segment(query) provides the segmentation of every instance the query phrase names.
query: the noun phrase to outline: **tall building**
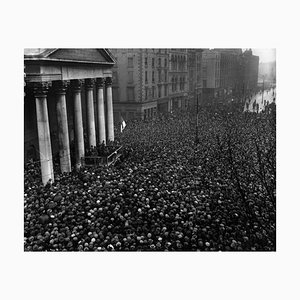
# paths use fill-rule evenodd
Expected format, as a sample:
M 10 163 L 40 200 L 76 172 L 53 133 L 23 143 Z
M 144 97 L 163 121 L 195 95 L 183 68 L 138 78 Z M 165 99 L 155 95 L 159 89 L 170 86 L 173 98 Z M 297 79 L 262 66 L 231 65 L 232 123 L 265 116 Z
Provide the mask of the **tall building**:
M 114 108 L 115 120 L 120 120 L 122 116 L 126 120 L 130 119 L 141 118 L 145 119 L 150 118 L 156 115 L 158 105 L 168 101 L 168 54 L 166 49 L 110 49 L 117 62 L 113 69 L 113 92 L 115 104 Z
M 248 50 L 242 53 L 242 49 L 213 49 L 211 50 L 205 50 L 202 55 L 202 65 L 201 69 L 202 83 L 202 90 L 203 98 L 206 102 L 215 100 L 217 99 L 221 101 L 229 97 L 233 96 L 242 97 L 244 94 L 254 90 L 257 86 L 258 74 L 258 57 L 253 55 L 251 50 Z
M 221 80 L 221 69 L 220 71 L 221 63 L 221 56 L 218 51 L 210 50 L 204 50 L 202 54 L 201 76 L 202 82 L 202 100 L 205 102 L 209 101 L 217 96 L 221 88 L 220 84 Z
M 259 66 L 259 72 L 258 77 L 259 75 L 259 81 L 264 81 L 262 80 L 268 81 L 272 83 L 275 83 L 276 81 L 276 62 L 274 61 L 272 62 L 268 62 L 260 63 Z
M 128 119 L 140 118 L 145 119 L 151 118 L 155 116 L 157 112 L 170 112 L 174 109 L 179 108 L 185 109 L 188 105 L 188 93 L 189 89 L 188 84 L 187 49 L 148 49 L 109 49 L 117 62 L 113 69 L 113 94 L 115 103 L 114 108 L 114 112 L 115 120 Z
M 113 101 L 112 96 L 112 68 L 115 62 L 109 51 L 105 49 L 69 49 L 57 48 L 51 49 L 40 48 L 36 49 L 25 49 L 24 54 L 25 91 L 24 102 L 24 154 L 25 160 L 30 159 L 38 160 L 41 166 L 42 181 L 45 185 L 49 179 L 54 180 L 53 158 L 58 153 L 61 172 L 70 172 L 72 167 L 71 154 L 71 144 L 74 144 L 75 158 L 74 165 L 80 167 L 82 158 L 85 154 L 85 144 L 92 146 L 109 140 L 114 141 Z
M 244 51 L 243 55 L 244 75 L 243 73 L 244 88 L 245 92 L 250 91 L 256 89 L 258 81 L 259 60 L 259 57 L 252 54 L 252 50 L 251 49 Z
M 168 49 L 169 59 L 169 91 L 168 112 L 172 112 L 174 108 L 175 109 L 185 109 L 189 106 L 188 97 L 188 79 L 187 56 L 187 49 L 176 48 Z M 166 110 L 163 107 L 162 110 Z
M 189 48 L 191 49 L 187 49 L 188 59 L 188 92 L 189 102 L 192 106 L 196 106 L 197 96 L 197 94 L 199 98 L 198 101 L 201 97 L 201 88 L 202 84 L 201 79 L 201 71 L 202 53 L 204 49 L 194 48 L 195 49 Z

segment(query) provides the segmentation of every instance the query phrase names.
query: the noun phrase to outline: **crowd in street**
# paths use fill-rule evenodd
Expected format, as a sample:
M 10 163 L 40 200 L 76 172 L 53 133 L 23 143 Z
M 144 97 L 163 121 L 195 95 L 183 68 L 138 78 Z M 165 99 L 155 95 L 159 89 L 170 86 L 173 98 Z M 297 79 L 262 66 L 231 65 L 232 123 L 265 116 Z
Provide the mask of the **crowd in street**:
M 276 246 L 276 125 L 274 116 L 270 114 L 243 113 L 232 110 L 229 106 L 220 108 L 216 107 L 202 107 L 199 112 L 198 131 L 199 143 L 195 143 L 196 116 L 194 110 L 159 116 L 154 120 L 129 122 L 122 134 L 117 133 L 116 141 L 124 147 L 124 157 L 113 166 L 97 166 L 73 171 L 68 174 L 57 174 L 53 184 L 42 185 L 38 164 L 30 163 L 25 167 L 24 198 L 24 251 L 221 251 L 274 251 Z

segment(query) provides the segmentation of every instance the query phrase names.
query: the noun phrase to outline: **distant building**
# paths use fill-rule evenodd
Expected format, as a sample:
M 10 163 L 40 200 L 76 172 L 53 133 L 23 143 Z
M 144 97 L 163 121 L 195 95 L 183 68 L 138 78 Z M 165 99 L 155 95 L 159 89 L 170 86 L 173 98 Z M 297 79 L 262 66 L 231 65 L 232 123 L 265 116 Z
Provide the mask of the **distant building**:
M 217 97 L 221 89 L 220 82 L 221 84 L 221 56 L 218 51 L 210 50 L 204 50 L 202 54 L 201 76 L 202 82 L 202 99 L 205 103 Z
M 201 69 L 203 102 L 217 101 L 215 100 L 222 101 L 232 96 L 241 97 L 245 94 L 256 89 L 258 80 L 258 67 L 259 57 L 252 55 L 252 50 L 246 50 L 243 54 L 242 49 L 213 49 L 203 51 L 202 56 L 202 65 Z
M 157 109 L 159 112 L 163 112 L 165 107 L 169 107 L 169 95 L 170 95 L 169 91 L 170 85 L 169 81 L 170 79 L 169 74 L 170 60 L 169 53 L 169 49 L 156 49 L 157 67 L 156 66 L 157 72 Z
M 248 92 L 256 89 L 257 87 L 258 79 L 259 61 L 259 57 L 252 54 L 252 50 L 251 49 L 247 50 L 242 54 L 244 70 L 243 74 L 244 92 Z
M 259 66 L 259 75 L 258 73 L 259 81 L 262 82 L 264 77 L 266 82 L 267 81 L 271 83 L 276 83 L 276 62 L 274 61 L 272 62 L 268 62 L 260 63 Z
M 121 116 L 126 120 L 133 119 L 144 119 L 151 118 L 157 114 L 158 100 L 161 102 L 168 101 L 168 54 L 167 50 L 161 49 L 121 49 L 110 49 L 117 62 L 113 69 L 113 87 L 114 109 L 115 120 L 120 120 Z
M 189 85 L 188 60 L 188 50 L 179 48 L 167 49 L 109 49 L 117 62 L 113 69 L 113 87 L 114 109 L 114 116 L 115 120 L 120 120 L 121 116 L 126 120 L 131 119 L 144 119 L 153 118 L 157 112 L 171 112 L 175 109 L 185 109 L 189 106 L 191 101 Z M 191 87 L 194 94 L 195 76 L 197 70 L 193 70 L 191 79 L 193 87 Z M 200 74 L 201 56 L 199 51 L 197 51 L 199 61 L 198 62 L 199 73 L 198 80 L 200 80 Z
M 201 89 L 202 85 L 201 78 L 201 71 L 202 53 L 204 49 L 195 48 L 193 49 L 189 48 L 191 49 L 187 49 L 188 61 L 188 99 L 189 103 L 194 106 L 196 105 L 197 97 L 197 93 L 200 101 L 201 99 Z
M 169 82 L 169 89 L 168 93 L 169 93 L 168 107 L 167 111 L 172 113 L 173 109 L 185 109 L 189 106 L 188 99 L 188 79 L 187 56 L 187 49 L 174 48 L 172 49 L 168 49 L 169 61 L 169 68 L 168 72 Z M 165 109 L 160 103 L 160 111 L 165 111 Z

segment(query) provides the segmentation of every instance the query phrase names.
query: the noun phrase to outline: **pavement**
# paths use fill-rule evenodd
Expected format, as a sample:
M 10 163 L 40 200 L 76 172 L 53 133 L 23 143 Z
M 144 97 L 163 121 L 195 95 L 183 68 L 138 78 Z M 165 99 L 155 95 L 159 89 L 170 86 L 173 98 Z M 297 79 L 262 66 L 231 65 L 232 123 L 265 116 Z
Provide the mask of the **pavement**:
M 263 95 L 262 96 L 262 92 L 260 92 L 252 96 L 250 100 L 250 103 L 249 102 L 249 100 L 247 100 L 244 107 L 244 111 L 247 111 L 247 104 L 248 102 L 249 104 L 248 109 L 249 112 L 257 112 L 256 106 L 255 108 L 253 105 L 253 103 L 258 103 L 259 105 L 259 113 L 262 112 L 262 111 L 267 103 L 268 100 L 269 104 L 271 104 L 272 103 L 274 98 L 275 98 L 275 104 L 276 102 L 276 88 L 272 88 L 268 90 L 265 90 Z

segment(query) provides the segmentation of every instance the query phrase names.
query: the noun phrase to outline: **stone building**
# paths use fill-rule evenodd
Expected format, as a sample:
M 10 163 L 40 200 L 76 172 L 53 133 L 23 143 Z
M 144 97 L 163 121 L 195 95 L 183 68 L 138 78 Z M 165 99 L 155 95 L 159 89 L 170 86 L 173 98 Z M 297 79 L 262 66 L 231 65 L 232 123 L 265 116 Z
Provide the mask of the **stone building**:
M 202 65 L 201 69 L 202 83 L 202 92 L 205 102 L 214 101 L 222 101 L 230 97 L 241 97 L 253 90 L 257 87 L 258 73 L 258 63 L 259 57 L 252 55 L 252 51 L 248 50 L 242 53 L 242 49 L 228 49 L 219 49 L 205 50 L 202 55 Z
M 168 75 L 169 79 L 169 97 L 167 111 L 171 113 L 173 109 L 185 109 L 189 106 L 188 97 L 188 76 L 187 53 L 187 49 L 176 48 L 168 49 L 169 55 L 169 71 Z M 165 108 L 162 107 L 161 110 L 165 112 Z
M 202 99 L 204 103 L 210 101 L 219 95 L 221 91 L 221 68 L 220 70 L 221 64 L 221 56 L 218 51 L 210 50 L 204 50 L 202 54 L 201 76 L 202 84 Z
M 122 115 L 125 120 L 137 118 L 141 119 L 145 119 L 154 117 L 158 111 L 162 113 L 167 112 L 171 112 L 173 108 L 183 108 L 188 106 L 188 80 L 187 57 L 187 49 L 172 49 L 146 48 L 144 49 L 109 49 L 117 62 L 113 69 L 113 88 L 115 115 L 115 120 L 120 120 Z
M 252 91 L 256 89 L 258 80 L 259 62 L 259 57 L 252 54 L 252 50 L 248 49 L 243 53 L 243 57 L 244 73 L 243 71 L 244 88 L 245 92 L 250 91 Z
M 114 105 L 114 113 L 116 121 L 122 118 L 126 120 L 135 119 L 145 119 L 154 117 L 157 112 L 158 101 L 163 101 L 167 95 L 168 81 L 167 73 L 168 63 L 168 56 L 165 50 L 159 49 L 119 49 L 109 49 L 117 62 L 113 69 L 113 75 L 114 81 L 113 85 Z
M 38 48 L 24 50 L 25 89 L 24 104 L 24 154 L 25 160 L 32 158 L 40 161 L 42 177 L 42 181 L 45 185 L 50 178 L 54 182 L 53 163 L 53 158 L 58 152 L 61 172 L 71 172 L 71 145 L 74 145 L 76 159 L 74 163 L 79 168 L 81 164 L 81 160 L 85 152 L 85 142 L 89 146 L 108 141 L 114 141 L 114 130 L 112 88 L 112 68 L 115 62 L 109 51 L 105 49 L 66 49 L 58 48 L 52 49 Z
M 188 99 L 190 105 L 195 106 L 196 106 L 197 98 L 197 94 L 198 96 L 198 101 L 201 101 L 201 89 L 202 85 L 201 76 L 201 71 L 202 53 L 204 49 L 194 48 L 189 48 L 188 50 L 187 48 L 188 62 Z

